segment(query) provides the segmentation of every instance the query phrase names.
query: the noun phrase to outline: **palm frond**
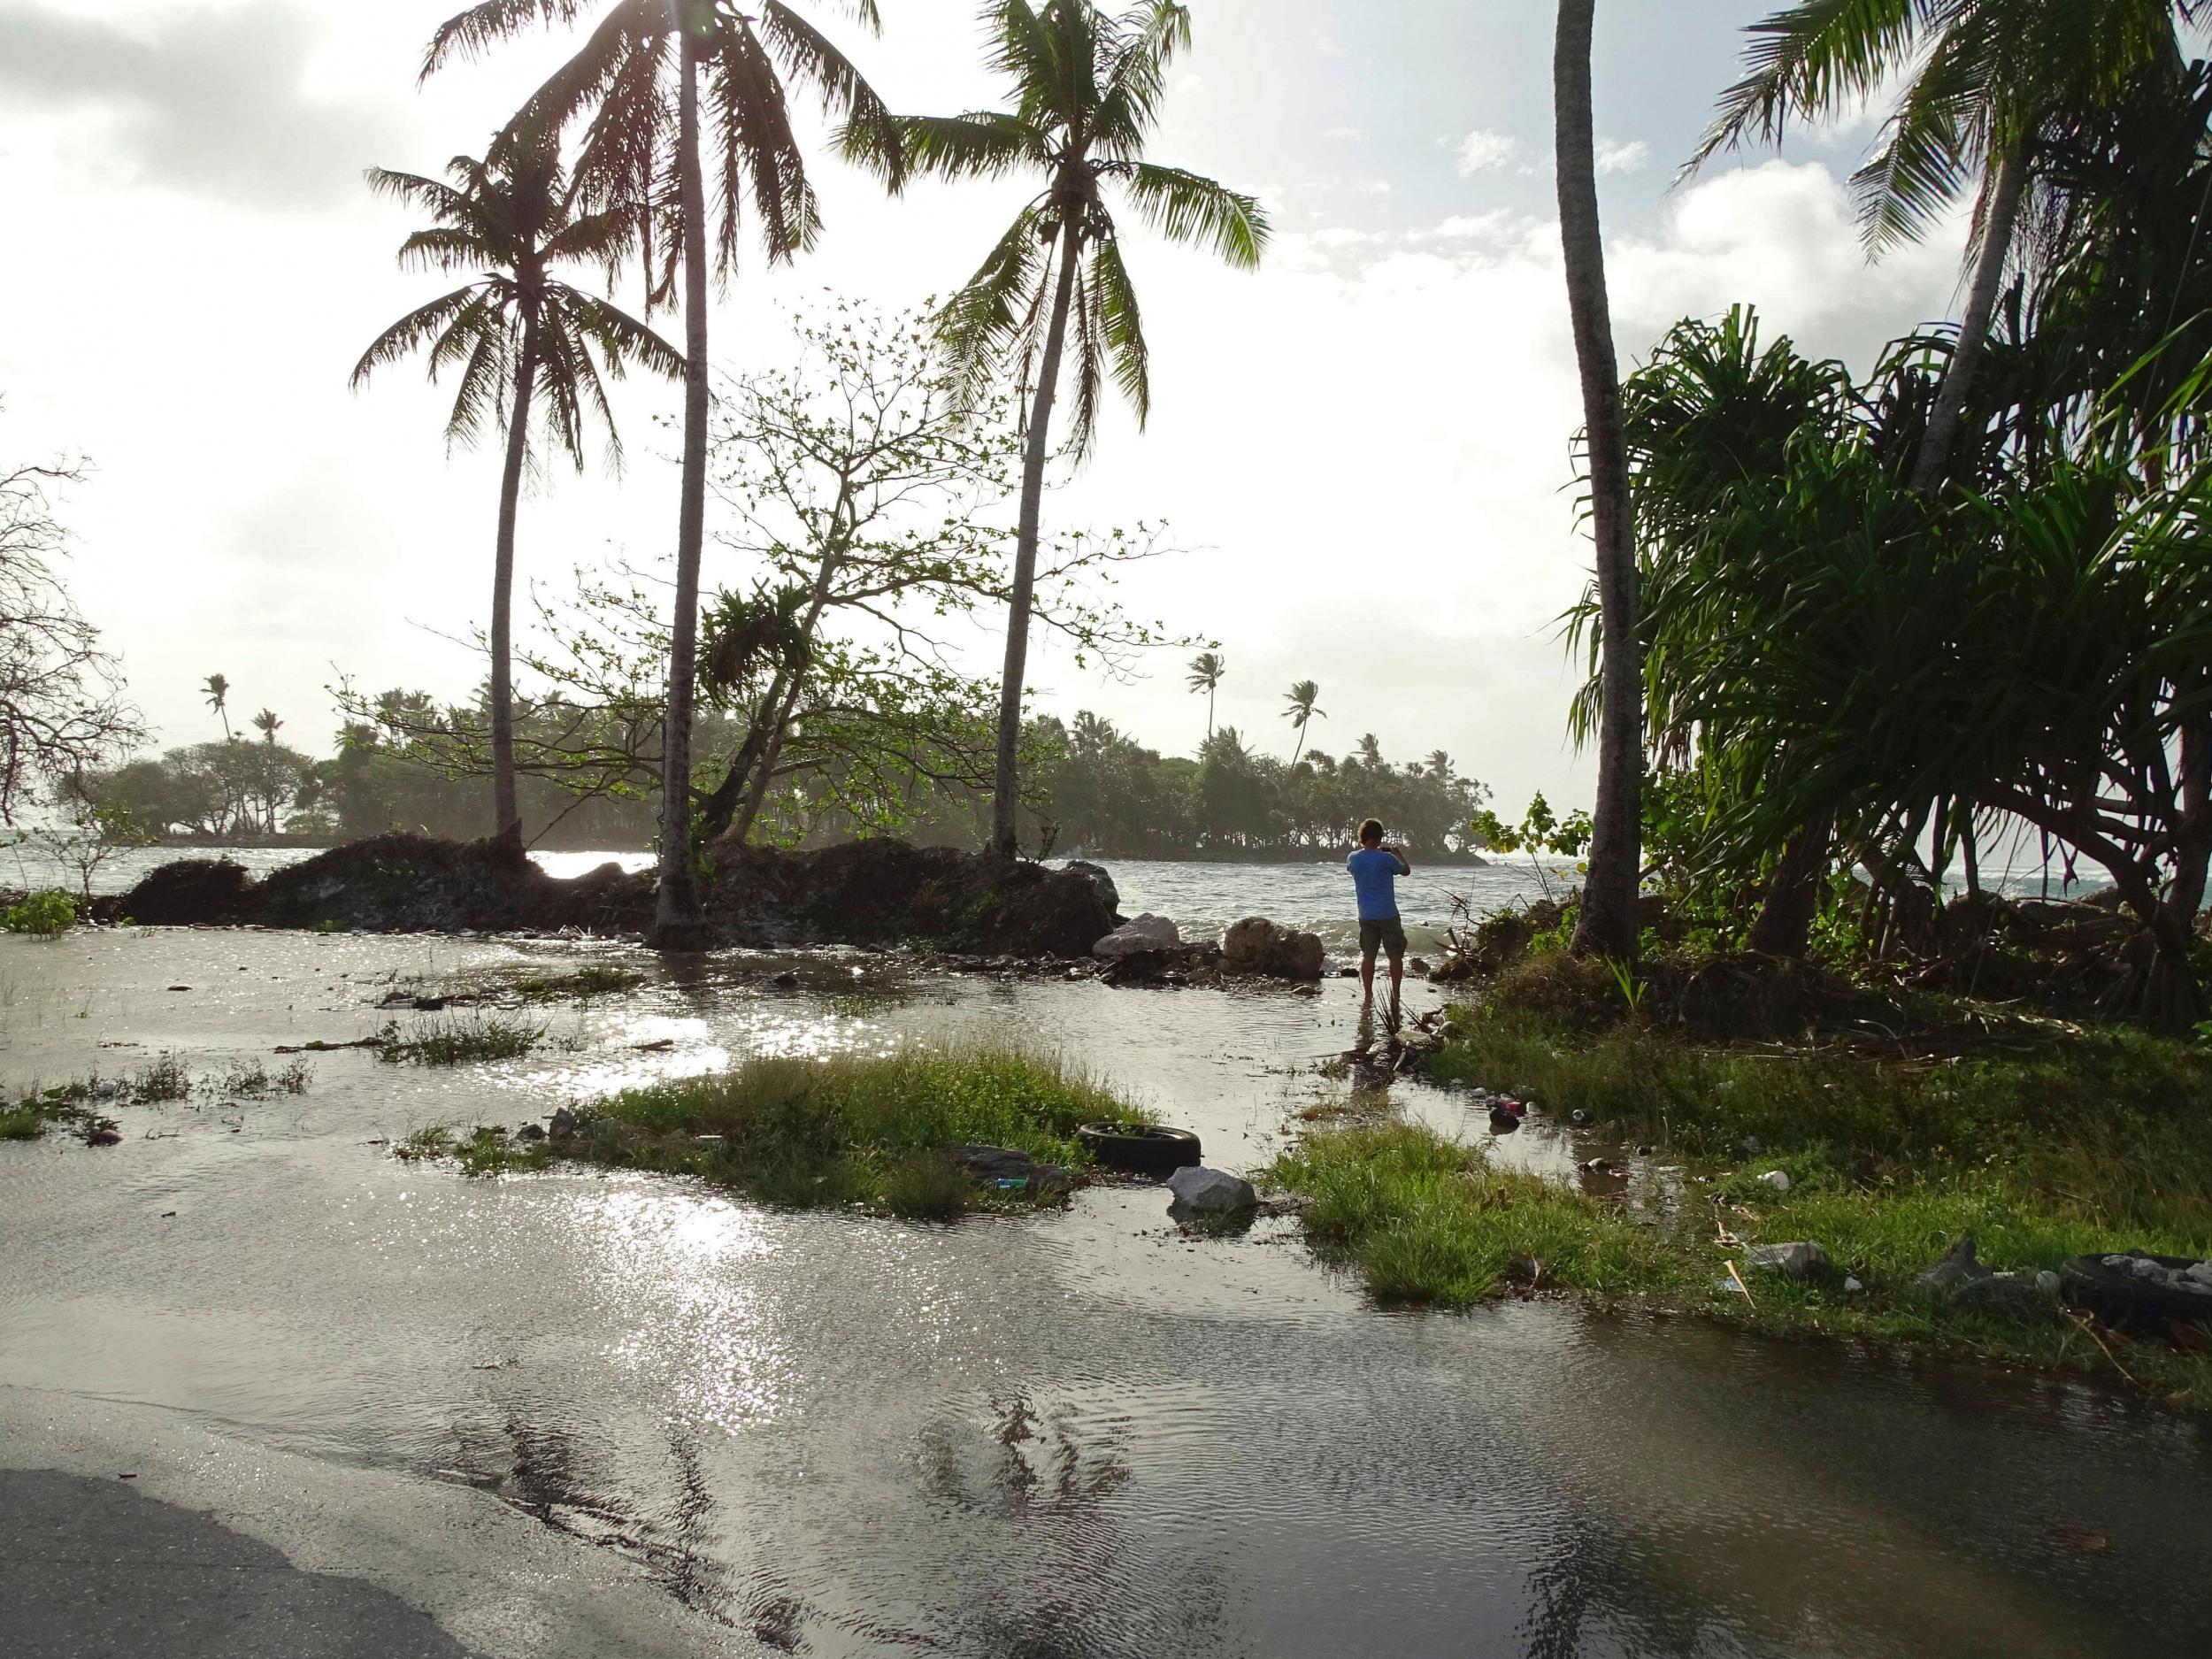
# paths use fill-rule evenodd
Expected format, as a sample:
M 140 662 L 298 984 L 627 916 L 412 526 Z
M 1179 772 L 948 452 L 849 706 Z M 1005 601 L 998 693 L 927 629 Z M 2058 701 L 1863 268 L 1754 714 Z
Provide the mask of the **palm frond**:
M 1130 165 L 1125 183 L 1132 203 L 1147 222 L 1173 242 L 1207 243 L 1233 267 L 1256 268 L 1271 234 L 1270 221 L 1256 199 L 1233 191 L 1211 180 L 1179 169 L 1141 162 Z
M 911 173 L 952 179 L 997 178 L 1025 165 L 1041 167 L 1049 164 L 1044 134 L 1016 116 L 996 111 L 972 111 L 956 116 L 898 118 L 897 126 L 903 163 Z M 847 157 L 877 166 L 872 137 L 859 133 L 844 147 Z
M 1094 440 L 1104 377 L 1102 324 L 1097 314 L 1093 283 L 1086 280 L 1079 263 L 1070 290 L 1069 320 L 1073 361 L 1072 411 L 1068 446 L 1073 458 L 1079 462 L 1088 455 Z M 1081 251 L 1068 250 L 1064 236 L 1059 257 L 1082 258 Z
M 393 364 L 419 349 L 426 342 L 450 328 L 468 308 L 480 286 L 473 283 L 446 295 L 411 312 L 387 329 L 365 351 L 349 376 L 349 384 L 355 390 L 367 383 L 374 369 Z
M 1972 129 L 1980 77 L 1967 53 L 1951 49 L 1956 37 L 1947 37 L 1888 119 L 1875 154 L 1853 175 L 1849 188 L 1858 209 L 1863 237 L 1875 251 L 1887 250 L 1916 239 L 1961 195 L 1977 164 L 1986 153 Z
M 474 339 L 459 380 L 447 428 L 448 443 L 472 448 L 486 429 L 504 426 L 511 378 L 511 332 L 503 320 L 486 311 L 470 330 Z M 439 363 L 439 353 L 433 353 L 433 365 Z
M 865 77 L 837 47 L 781 0 L 765 0 L 756 27 L 766 45 L 789 75 L 818 89 L 825 113 L 842 118 L 844 134 L 864 131 L 871 134 L 868 146 L 888 188 L 895 193 L 902 185 L 905 170 L 901 126 Z M 864 20 L 880 32 L 872 4 L 864 7 Z
M 680 379 L 685 372 L 684 355 L 649 327 L 605 299 L 557 284 L 563 313 L 572 319 L 576 328 L 599 349 L 611 375 L 621 379 L 633 364 L 669 379 Z
M 1149 409 L 1148 355 L 1135 293 L 1122 257 L 1118 239 L 1109 234 L 1093 243 L 1091 273 L 1094 303 L 1102 327 L 1114 379 L 1133 409 L 1141 429 L 1148 423 Z
M 1144 139 L 1156 121 L 1165 87 L 1165 70 L 1177 51 L 1191 46 L 1191 27 L 1188 9 L 1176 0 L 1155 0 L 1151 6 L 1125 20 L 1117 32 L 1119 42 L 1107 73 L 1092 123 L 1100 153 L 1132 160 L 1141 152 Z
M 495 262 L 495 257 L 481 238 L 470 231 L 444 227 L 434 227 L 411 233 L 403 243 L 396 258 L 403 269 L 449 272 L 486 266 Z
M 995 371 L 1025 333 L 1032 333 L 1042 306 L 1042 277 L 1049 272 L 1045 236 L 1051 224 L 1040 201 L 1024 208 L 978 270 L 938 313 L 934 328 L 955 380 L 969 400 L 978 398 Z
M 373 192 L 421 209 L 444 222 L 452 223 L 466 216 L 470 207 L 466 197 L 449 184 L 423 176 L 371 166 L 363 176 Z
M 819 206 L 805 173 L 803 150 L 792 127 L 782 83 L 772 58 L 749 27 L 725 31 L 718 43 L 707 90 L 718 163 L 717 204 L 720 216 L 718 266 L 726 274 L 734 268 L 743 198 L 749 185 L 763 247 L 772 265 L 813 248 L 820 229 Z
M 1847 104 L 1867 97 L 1909 57 L 1922 30 L 1956 4 L 1956 0 L 1803 0 L 1747 27 L 1746 76 L 1723 92 L 1716 114 L 1684 171 L 1691 173 L 1719 150 L 1736 148 L 1752 139 L 1778 144 L 1789 121 L 1839 114 Z
M 571 23 L 584 10 L 586 0 L 481 0 L 439 25 L 426 50 L 419 79 L 426 80 L 457 58 L 473 58 L 534 23 Z

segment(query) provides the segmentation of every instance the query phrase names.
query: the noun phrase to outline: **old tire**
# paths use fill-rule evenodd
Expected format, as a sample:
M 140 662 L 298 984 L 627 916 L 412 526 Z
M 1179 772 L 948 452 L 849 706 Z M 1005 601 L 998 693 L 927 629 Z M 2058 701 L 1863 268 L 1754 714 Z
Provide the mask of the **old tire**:
M 2091 1312 L 2109 1326 L 2149 1334 L 2162 1333 L 2171 1322 L 2212 1324 L 2212 1294 L 2177 1290 L 2139 1279 L 2125 1271 L 2106 1266 L 2101 1255 L 2070 1257 L 2060 1268 L 2061 1296 L 2070 1306 Z M 2192 1264 L 2190 1258 L 2154 1256 L 2145 1251 L 2117 1253 L 2146 1257 L 2167 1268 L 2185 1268 Z
M 1198 1166 L 1202 1162 L 1200 1140 L 1189 1131 L 1165 1126 L 1111 1123 L 1094 1123 L 1079 1126 L 1075 1138 L 1097 1163 L 1108 1167 L 1162 1179 L 1182 1168 Z

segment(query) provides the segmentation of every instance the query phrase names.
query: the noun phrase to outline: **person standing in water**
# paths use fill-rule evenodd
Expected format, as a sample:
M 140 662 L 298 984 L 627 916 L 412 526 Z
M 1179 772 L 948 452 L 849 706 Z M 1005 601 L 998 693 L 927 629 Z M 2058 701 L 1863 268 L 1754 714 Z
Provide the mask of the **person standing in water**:
M 1355 884 L 1360 927 L 1361 975 L 1366 1003 L 1372 1004 L 1377 949 L 1388 951 L 1393 1015 L 1400 1006 L 1406 937 L 1397 908 L 1394 887 L 1396 878 L 1412 873 L 1410 865 L 1401 849 L 1383 845 L 1383 825 L 1371 817 L 1360 825 L 1359 847 L 1349 855 L 1347 866 Z

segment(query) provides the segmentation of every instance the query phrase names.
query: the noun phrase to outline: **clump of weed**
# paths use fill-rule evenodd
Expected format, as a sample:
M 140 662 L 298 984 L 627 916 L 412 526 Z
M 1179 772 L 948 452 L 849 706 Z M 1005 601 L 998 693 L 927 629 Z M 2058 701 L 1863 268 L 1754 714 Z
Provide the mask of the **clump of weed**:
M 209 1099 L 245 1099 L 304 1093 L 313 1078 L 312 1069 L 306 1063 L 296 1061 L 273 1072 L 259 1059 L 234 1062 L 221 1077 L 203 1079 L 198 1089 Z
M 67 892 L 51 889 L 31 895 L 0 913 L 0 928 L 15 934 L 47 938 L 58 937 L 75 926 L 78 918 L 75 900 Z
M 815 1058 L 756 1057 L 730 1071 L 653 1084 L 597 1102 L 587 1133 L 564 1139 L 561 1151 L 592 1162 L 696 1174 L 771 1203 L 803 1207 L 852 1205 L 918 1217 L 947 1217 L 979 1208 L 1031 1205 L 1053 1194 L 1023 1189 L 1005 1191 L 972 1179 L 944 1154 L 952 1146 L 981 1144 L 1024 1151 L 1042 1164 L 1080 1167 L 1089 1161 L 1072 1134 L 1079 1125 L 1094 1120 L 1145 1121 L 1147 1117 L 1094 1082 L 1048 1062 L 1010 1053 L 911 1050 L 888 1056 Z
M 397 1142 L 393 1148 L 393 1156 L 400 1160 L 411 1162 L 434 1159 L 449 1156 L 453 1149 L 452 1132 L 445 1125 L 430 1125 L 415 1130 Z
M 173 1053 L 165 1053 L 136 1074 L 130 1085 L 130 1094 L 139 1102 L 152 1103 L 179 1101 L 188 1098 L 193 1091 L 191 1079 L 182 1060 Z
M 566 972 L 528 973 L 510 980 L 511 988 L 525 1001 L 533 1002 L 585 998 L 619 994 L 645 984 L 646 976 L 641 972 L 603 964 L 589 964 Z
M 462 1140 L 447 1125 L 431 1125 L 414 1131 L 394 1147 L 392 1155 L 403 1161 L 417 1162 L 452 1158 L 465 1176 L 478 1177 L 545 1169 L 552 1154 L 542 1141 L 534 1142 L 511 1136 L 503 1126 L 478 1125 Z
M 515 1058 L 530 1054 L 546 1037 L 546 1027 L 494 1015 L 480 1015 L 467 1018 L 423 1020 L 403 1033 L 396 1022 L 388 1022 L 380 1033 L 375 1049 L 380 1061 L 447 1066 Z

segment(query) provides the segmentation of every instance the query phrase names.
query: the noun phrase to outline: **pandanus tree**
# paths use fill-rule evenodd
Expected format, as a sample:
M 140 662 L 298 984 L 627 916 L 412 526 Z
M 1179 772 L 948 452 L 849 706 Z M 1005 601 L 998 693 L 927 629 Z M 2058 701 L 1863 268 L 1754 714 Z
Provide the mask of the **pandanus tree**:
M 1207 737 L 1210 741 L 1214 734 L 1215 701 L 1218 687 L 1225 675 L 1225 659 L 1217 652 L 1209 650 L 1192 659 L 1186 679 L 1187 687 L 1194 694 L 1202 693 L 1208 699 L 1208 717 Z
M 1587 871 L 1573 945 L 1576 952 L 1632 960 L 1640 941 L 1643 716 L 1637 614 L 1637 568 L 1617 362 L 1612 332 L 1595 176 L 1591 70 L 1594 0 L 1559 0 L 1554 70 L 1556 183 L 1568 296 L 1581 386 L 1591 522 L 1595 546 L 1595 586 L 1601 615 L 1601 693 L 1598 726 L 1598 780 Z
M 585 429 L 595 419 L 605 430 L 609 457 L 618 466 L 622 451 L 603 381 L 637 365 L 671 377 L 682 370 L 682 357 L 649 328 L 610 302 L 559 279 L 557 270 L 579 264 L 612 269 L 635 240 L 634 217 L 624 211 L 579 211 L 576 188 L 561 165 L 553 140 L 503 141 L 488 159 L 457 157 L 448 166 L 449 181 L 377 169 L 367 175 L 373 188 L 424 212 L 433 223 L 408 237 L 398 256 L 403 268 L 467 275 L 461 286 L 403 317 L 371 344 L 352 373 L 357 389 L 380 367 L 424 351 L 433 381 L 452 372 L 456 393 L 446 426 L 449 445 L 472 445 L 490 430 L 504 430 L 505 448 L 495 537 L 488 649 L 494 835 L 516 850 L 520 849 L 512 680 L 511 614 L 519 499 L 533 449 L 534 420 L 580 472 L 586 465 Z
M 901 118 L 890 148 L 872 127 L 856 122 L 847 129 L 848 152 L 891 173 L 901 161 L 914 173 L 956 179 L 994 179 L 1020 173 L 1043 183 L 940 318 L 940 334 L 954 364 L 976 388 L 1010 371 L 1025 406 L 1024 469 L 996 742 L 992 849 L 1009 858 L 1016 852 L 1019 744 L 1028 634 L 1051 422 L 1071 331 L 1074 347 L 1071 449 L 1078 460 L 1088 451 L 1109 373 L 1144 424 L 1149 407 L 1148 357 L 1138 303 L 1108 196 L 1117 193 L 1142 221 L 1173 242 L 1207 244 L 1234 267 L 1256 267 L 1269 235 L 1257 201 L 1196 174 L 1142 159 L 1164 95 L 1166 66 L 1191 41 L 1187 8 L 1162 0 L 1111 17 L 1088 0 L 992 0 L 983 10 L 991 67 L 1012 82 L 1010 108 L 951 116 Z
M 1877 253 L 1919 238 L 1970 188 L 1977 190 L 1970 278 L 1951 361 L 1924 431 L 1909 486 L 1924 493 L 1942 479 L 2023 226 L 2062 224 L 2046 161 L 2065 133 L 2125 98 L 2143 75 L 2177 77 L 2183 62 L 2176 27 L 2212 14 L 2206 0 L 1800 0 L 1749 26 L 1744 78 L 1727 89 L 1689 167 L 1752 139 L 1778 143 L 1790 120 L 1830 118 L 1855 110 L 1894 81 L 1903 83 L 1875 150 L 1851 180 L 1866 244 Z
M 744 11 L 725 0 L 616 0 L 602 8 L 587 0 L 480 0 L 438 28 L 425 58 L 424 76 L 541 23 L 571 24 L 596 10 L 601 17 L 582 49 L 532 96 L 511 129 L 559 133 L 580 122 L 587 132 L 576 173 L 587 205 L 628 219 L 637 228 L 649 278 L 649 307 L 680 302 L 685 319 L 683 447 L 664 741 L 658 891 L 652 941 L 662 949 L 694 949 L 702 940 L 691 777 L 710 397 L 708 358 L 710 267 L 726 281 L 735 267 L 748 204 L 768 262 L 784 262 L 815 245 L 822 222 L 787 99 L 787 80 L 810 90 L 896 185 L 903 172 L 901 140 L 886 107 L 852 62 L 795 8 L 779 0 L 756 0 Z M 872 32 L 880 27 L 874 0 L 852 0 L 843 9 Z
M 1314 718 L 1327 718 L 1325 711 L 1317 708 L 1319 688 L 1317 680 L 1304 680 L 1294 683 L 1286 695 L 1286 708 L 1282 717 L 1291 721 L 1298 735 L 1292 763 L 1294 767 L 1302 753 L 1310 723 Z

